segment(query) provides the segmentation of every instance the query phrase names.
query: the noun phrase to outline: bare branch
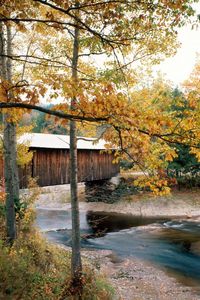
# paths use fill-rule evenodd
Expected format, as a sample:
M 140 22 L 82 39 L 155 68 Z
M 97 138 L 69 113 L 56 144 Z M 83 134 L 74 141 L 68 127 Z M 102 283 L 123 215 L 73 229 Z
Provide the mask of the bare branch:
M 21 79 L 23 81 L 25 73 L 27 61 L 28 60 L 29 52 L 31 48 L 33 42 L 34 32 L 31 38 L 30 42 L 27 48 L 26 54 L 26 58 L 24 64 L 23 65 Z
M 128 4 L 129 1 L 115 0 L 108 0 L 106 1 L 101 1 L 94 3 L 93 2 L 85 4 L 80 4 L 79 9 L 89 8 L 92 7 L 104 5 L 111 4 L 115 3 L 114 4 L 120 3 L 118 4 Z M 77 8 L 76 6 L 72 6 L 67 9 L 69 13 L 70 10 L 76 10 Z
M 43 57 L 36 56 L 32 55 L 11 55 L 13 56 L 5 55 L 0 55 L 1 58 L 1 56 L 9 58 L 13 60 L 22 62 L 30 64 L 41 65 L 39 66 L 58 68 L 68 68 L 72 69 L 74 67 L 60 61 Z M 94 80 L 94 78 L 87 74 L 77 69 L 77 72 L 90 78 L 90 80 Z M 33 59 L 36 61 L 30 60 L 28 60 L 28 58 Z
M 101 55 L 106 54 L 106 51 L 101 51 L 103 52 L 93 52 L 87 53 L 79 54 L 79 57 L 89 56 L 96 55 Z
M 41 19 L 33 18 L 35 19 L 29 18 L 9 18 L 5 16 L 0 14 L 0 21 L 7 22 L 11 22 L 9 21 L 16 23 L 24 22 L 26 23 L 30 23 L 34 22 L 39 23 L 43 23 L 47 25 L 51 25 L 52 26 L 54 24 L 65 26 L 75 27 L 78 26 L 70 22 L 67 22 L 55 20 Z M 79 28 L 81 29 L 80 26 Z
M 196 148 L 200 148 L 200 146 L 197 144 L 191 144 L 178 140 L 181 138 L 183 141 L 184 137 L 183 135 L 171 133 L 167 134 L 151 133 L 145 130 L 138 129 L 139 132 L 146 135 L 153 137 L 155 137 L 167 143 L 167 144 L 171 144 L 175 145 L 175 144 L 188 146 Z M 171 136 L 171 140 L 170 138 Z M 176 138 L 178 139 L 175 139 Z

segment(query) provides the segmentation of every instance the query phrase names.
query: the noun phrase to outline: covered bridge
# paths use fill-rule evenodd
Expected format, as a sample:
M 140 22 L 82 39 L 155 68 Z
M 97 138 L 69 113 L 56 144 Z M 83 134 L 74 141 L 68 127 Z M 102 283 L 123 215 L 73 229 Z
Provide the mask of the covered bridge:
M 46 186 L 64 184 L 70 183 L 69 172 L 70 174 L 69 165 L 69 149 L 70 145 L 69 140 L 69 136 L 37 133 L 23 135 L 23 141 L 29 141 L 29 147 L 30 151 L 33 151 L 33 157 L 31 162 L 23 168 L 19 168 L 20 186 L 22 188 L 27 187 L 28 178 L 29 176 L 36 178 L 39 186 Z M 108 151 L 101 151 L 105 149 L 105 141 L 101 140 L 94 144 L 94 139 L 83 138 L 79 137 L 78 140 L 78 181 L 83 182 L 107 179 L 117 175 L 119 172 L 119 164 L 113 164 L 114 152 L 108 153 Z M 3 177 L 3 163 L 0 163 L 0 177 Z

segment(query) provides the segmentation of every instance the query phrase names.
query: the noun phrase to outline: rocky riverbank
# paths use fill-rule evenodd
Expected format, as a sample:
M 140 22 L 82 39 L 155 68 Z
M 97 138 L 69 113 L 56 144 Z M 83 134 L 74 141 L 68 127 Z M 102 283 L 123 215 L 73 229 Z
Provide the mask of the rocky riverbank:
M 183 278 L 180 278 L 180 281 L 177 280 L 168 273 L 146 262 L 136 259 L 126 259 L 122 260 L 115 256 L 111 251 L 102 250 L 100 251 L 83 251 L 83 255 L 89 258 L 95 266 L 99 267 L 99 270 L 104 274 L 115 289 L 116 293 L 116 300 L 187 300 L 200 300 L 200 294 L 198 290 L 189 285 L 188 281 L 186 286 L 183 283 Z

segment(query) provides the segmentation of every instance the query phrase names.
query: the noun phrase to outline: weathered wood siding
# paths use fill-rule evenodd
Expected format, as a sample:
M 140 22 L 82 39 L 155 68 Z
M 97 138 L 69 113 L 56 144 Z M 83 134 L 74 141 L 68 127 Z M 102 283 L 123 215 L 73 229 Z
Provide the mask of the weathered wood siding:
M 36 178 L 39 186 L 46 186 L 63 184 L 70 183 L 69 154 L 69 149 L 36 149 L 32 148 L 31 151 L 33 151 L 33 157 L 32 161 L 29 165 L 24 168 L 19 168 L 20 187 L 22 188 L 27 187 L 28 179 L 29 176 Z M 113 164 L 114 154 L 109 154 L 105 152 L 101 153 L 101 150 L 84 150 L 78 149 L 78 181 L 81 182 L 105 179 L 108 179 L 118 174 L 119 172 L 119 164 Z M 0 176 L 3 177 L 3 164 L 0 160 Z
M 80 182 L 91 181 L 95 180 L 108 179 L 112 177 L 117 175 L 119 172 L 119 165 L 117 164 L 113 164 L 112 162 L 114 158 L 114 154 L 109 154 L 105 152 L 101 153 L 101 151 L 97 150 L 78 150 L 78 181 Z
M 32 169 L 32 177 L 37 177 L 39 186 L 44 186 L 53 185 L 64 184 L 69 182 L 69 152 L 68 150 L 46 149 L 36 149 L 38 150 L 33 149 L 34 153 L 33 152 Z
M 28 164 L 30 165 L 25 165 L 23 168 L 21 167 L 18 168 L 19 172 L 19 178 L 20 184 L 20 188 L 26 188 L 28 185 L 29 177 L 32 177 L 32 163 Z
M 37 149 L 34 153 L 33 157 L 32 168 L 32 177 L 38 177 L 38 182 L 39 186 L 45 186 L 52 185 L 65 184 L 70 182 L 69 154 L 69 150 L 40 149 Z M 117 164 L 113 164 L 114 154 L 102 153 L 98 150 L 78 150 L 78 181 L 80 182 L 97 180 L 110 178 L 116 175 L 119 171 L 119 167 Z

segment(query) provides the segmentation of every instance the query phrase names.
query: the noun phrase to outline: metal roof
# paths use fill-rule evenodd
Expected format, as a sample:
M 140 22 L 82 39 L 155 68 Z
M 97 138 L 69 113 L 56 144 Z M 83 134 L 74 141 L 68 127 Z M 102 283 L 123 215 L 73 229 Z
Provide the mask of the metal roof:
M 43 133 L 27 133 L 20 137 L 19 142 L 22 143 L 29 143 L 29 146 L 35 148 L 39 148 L 58 149 L 69 149 L 70 147 L 70 140 L 68 135 L 47 134 Z M 78 149 L 82 149 L 101 150 L 106 149 L 105 144 L 106 142 L 102 139 L 100 139 L 97 143 L 95 138 L 79 137 L 78 138 L 77 147 Z

